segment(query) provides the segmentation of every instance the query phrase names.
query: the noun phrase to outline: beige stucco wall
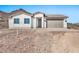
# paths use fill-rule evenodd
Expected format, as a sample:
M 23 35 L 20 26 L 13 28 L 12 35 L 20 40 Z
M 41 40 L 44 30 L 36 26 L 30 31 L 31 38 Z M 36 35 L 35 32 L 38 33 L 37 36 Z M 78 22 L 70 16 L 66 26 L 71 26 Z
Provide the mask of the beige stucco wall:
M 47 28 L 64 28 L 63 24 L 64 26 L 63 21 L 64 20 L 47 20 Z
M 11 18 L 9 18 L 9 28 L 31 28 L 31 24 L 33 23 L 31 23 L 32 19 L 31 21 L 31 16 L 24 14 L 19 14 L 21 15 L 14 16 Z M 29 18 L 30 20 L 30 24 L 24 24 L 24 18 Z M 14 24 L 14 18 L 19 18 L 20 19 L 20 23 L 18 24 Z
M 14 16 L 11 18 L 9 18 L 9 28 L 36 28 L 37 26 L 37 17 L 41 17 L 42 22 L 41 20 L 42 24 L 41 22 L 42 28 L 47 28 L 45 27 L 50 28 L 67 28 L 67 22 L 66 24 L 65 20 L 47 20 L 46 19 L 43 14 L 35 14 L 34 17 L 30 17 L 32 16 L 25 14 L 22 14 Z M 24 18 L 29 18 L 30 20 L 30 24 L 24 24 Z M 19 18 L 20 19 L 20 23 L 18 24 L 14 24 L 14 18 Z M 47 23 L 45 22 L 47 21 Z M 46 25 L 47 25 L 47 26 L 46 27 Z

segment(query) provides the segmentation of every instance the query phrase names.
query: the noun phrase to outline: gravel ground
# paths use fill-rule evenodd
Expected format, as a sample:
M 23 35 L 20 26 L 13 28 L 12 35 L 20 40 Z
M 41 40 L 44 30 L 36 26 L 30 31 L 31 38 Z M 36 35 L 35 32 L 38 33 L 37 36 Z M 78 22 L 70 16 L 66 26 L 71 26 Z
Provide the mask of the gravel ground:
M 61 29 L 57 31 L 56 32 L 57 28 L 56 30 L 54 29 L 23 29 L 21 30 L 22 29 L 18 30 L 14 29 L 16 30 L 12 29 L 13 30 L 9 29 L 1 29 L 0 32 L 0 52 L 3 53 L 50 53 L 55 52 L 53 53 L 57 52 L 55 53 L 61 53 L 66 52 L 64 53 L 75 52 L 79 52 L 79 30 L 70 30 L 66 29 L 64 30 L 65 29 L 61 30 Z

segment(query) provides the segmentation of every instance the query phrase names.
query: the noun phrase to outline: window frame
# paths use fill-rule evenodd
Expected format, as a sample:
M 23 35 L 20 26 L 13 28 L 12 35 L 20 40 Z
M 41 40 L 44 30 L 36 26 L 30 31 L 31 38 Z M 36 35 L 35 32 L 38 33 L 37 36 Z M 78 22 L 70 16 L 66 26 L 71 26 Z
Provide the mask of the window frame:
M 24 24 L 30 24 L 30 18 L 24 18 Z M 27 22 L 27 20 L 28 20 L 28 21 Z
M 19 24 L 21 22 L 19 20 L 21 19 L 18 18 L 14 18 L 14 24 Z M 15 20 L 19 19 L 18 20 L 18 21 Z

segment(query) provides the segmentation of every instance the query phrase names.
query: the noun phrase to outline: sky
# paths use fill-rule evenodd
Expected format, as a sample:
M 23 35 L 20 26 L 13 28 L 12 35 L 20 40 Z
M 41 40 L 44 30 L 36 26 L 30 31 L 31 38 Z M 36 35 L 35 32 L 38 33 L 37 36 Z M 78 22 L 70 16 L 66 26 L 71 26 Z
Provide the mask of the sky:
M 38 11 L 42 12 L 46 14 L 62 14 L 69 17 L 67 20 L 67 22 L 72 23 L 79 23 L 79 5 L 0 5 L 0 11 L 9 12 L 19 9 L 23 9 L 31 13 L 37 12 Z

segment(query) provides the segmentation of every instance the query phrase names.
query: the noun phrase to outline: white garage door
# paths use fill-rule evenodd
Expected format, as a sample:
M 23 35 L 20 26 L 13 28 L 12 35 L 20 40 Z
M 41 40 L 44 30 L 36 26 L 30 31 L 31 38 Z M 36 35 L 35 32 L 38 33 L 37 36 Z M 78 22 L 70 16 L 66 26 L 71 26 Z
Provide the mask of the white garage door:
M 63 28 L 63 20 L 47 20 L 47 27 L 50 28 Z

